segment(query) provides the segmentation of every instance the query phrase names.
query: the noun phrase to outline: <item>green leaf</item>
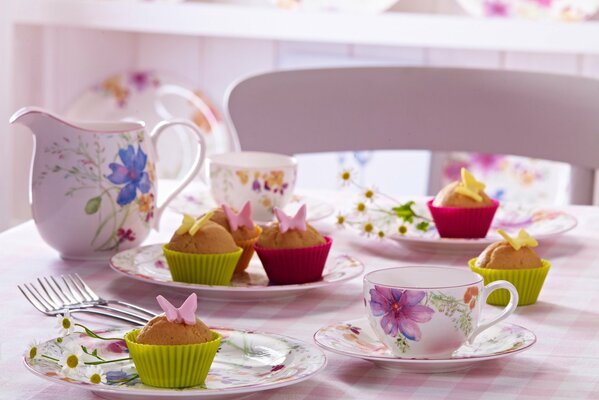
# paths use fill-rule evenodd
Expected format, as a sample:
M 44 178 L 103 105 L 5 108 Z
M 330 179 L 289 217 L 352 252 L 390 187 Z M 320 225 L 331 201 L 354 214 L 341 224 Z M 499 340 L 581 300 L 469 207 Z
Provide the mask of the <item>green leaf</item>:
M 416 225 L 416 229 L 417 229 L 424 232 L 428 231 L 428 230 L 430 223 L 426 221 L 422 221 Z
M 102 199 L 101 195 L 96 197 L 92 198 L 87 202 L 85 206 L 85 210 L 86 214 L 91 215 L 97 213 L 101 205 Z
M 397 207 L 393 207 L 392 210 L 397 216 L 399 218 L 408 223 L 413 223 L 413 219 L 415 214 L 413 210 L 412 211 L 412 206 L 416 203 L 413 201 L 409 201 L 409 202 L 402 204 Z

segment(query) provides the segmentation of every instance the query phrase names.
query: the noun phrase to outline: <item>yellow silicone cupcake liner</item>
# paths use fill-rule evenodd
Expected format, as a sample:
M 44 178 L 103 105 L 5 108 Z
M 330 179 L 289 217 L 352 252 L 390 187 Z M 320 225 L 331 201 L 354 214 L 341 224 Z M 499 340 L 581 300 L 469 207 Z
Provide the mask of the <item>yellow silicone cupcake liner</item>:
M 205 343 L 186 345 L 149 345 L 136 343 L 136 339 L 141 329 L 137 329 L 125 334 L 125 340 L 134 364 L 142 382 L 147 385 L 166 388 L 183 388 L 203 384 L 205 380 L 221 342 L 221 335 L 213 331 L 213 340 Z
M 164 244 L 163 251 L 166 258 L 173 280 L 173 281 L 211 285 L 225 286 L 229 285 L 239 259 L 243 251 L 242 248 L 238 248 L 235 252 L 219 254 L 195 254 L 179 252 L 170 250 Z
M 514 285 L 518 291 L 519 299 L 518 306 L 534 304 L 536 302 L 546 277 L 551 266 L 550 262 L 546 260 L 542 260 L 542 267 L 538 268 L 522 269 L 497 269 L 479 268 L 475 266 L 476 258 L 469 260 L 469 265 L 472 271 L 482 276 L 486 285 L 494 281 L 500 280 L 504 280 L 508 281 Z M 493 292 L 487 299 L 488 304 L 503 306 L 507 305 L 511 296 L 508 291 L 504 289 L 500 289 Z
M 257 234 L 254 238 L 246 240 L 242 240 L 236 241 L 236 244 L 241 247 L 243 251 L 235 269 L 235 273 L 239 273 L 244 271 L 248 266 L 251 259 L 255 251 L 254 249 L 254 245 L 258 240 L 263 230 L 258 226 L 256 228 Z

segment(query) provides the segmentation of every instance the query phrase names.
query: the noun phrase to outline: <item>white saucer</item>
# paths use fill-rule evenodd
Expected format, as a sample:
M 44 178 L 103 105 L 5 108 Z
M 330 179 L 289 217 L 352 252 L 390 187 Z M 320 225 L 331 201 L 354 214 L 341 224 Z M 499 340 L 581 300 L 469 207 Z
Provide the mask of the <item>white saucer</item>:
M 389 236 L 390 239 L 404 246 L 414 250 L 428 252 L 456 253 L 482 251 L 488 245 L 504 239 L 495 231 L 501 228 L 509 234 L 516 234 L 519 229 L 524 229 L 531 235 L 540 242 L 563 234 L 577 227 L 577 219 L 573 216 L 562 211 L 539 207 L 529 207 L 511 203 L 502 203 L 495 216 L 487 237 L 479 239 L 457 239 L 441 238 L 434 227 L 425 233 L 411 228 L 405 235 L 394 234 Z M 419 201 L 414 207 L 420 215 L 431 216 L 425 204 Z
M 477 337 L 472 345 L 464 345 L 454 352 L 451 357 L 435 359 L 398 358 L 393 355 L 383 343 L 379 341 L 366 318 L 332 324 L 317 331 L 314 336 L 315 342 L 323 349 L 342 355 L 368 360 L 383 368 L 415 373 L 434 373 L 449 372 L 467 369 L 480 362 L 510 356 L 530 348 L 537 341 L 534 333 L 520 326 L 507 323 L 501 323 L 486 330 Z
M 181 389 L 167 389 L 148 386 L 135 379 L 126 384 L 102 383 L 94 385 L 85 382 L 82 377 L 74 376 L 66 377 L 57 363 L 44 358 L 24 359 L 25 366 L 34 374 L 55 383 L 90 391 L 101 397 L 112 399 L 139 399 L 143 398 L 178 399 L 211 399 L 238 398 L 254 393 L 295 384 L 308 379 L 323 369 L 326 364 L 326 358 L 323 352 L 315 346 L 293 338 L 276 334 L 220 328 L 211 328 L 223 336 L 221 346 L 212 364 L 204 385 Z M 108 360 L 129 357 L 124 341 L 104 341 L 77 334 L 65 336 L 60 344 L 54 339 L 40 344 L 36 353 L 59 359 L 66 346 L 85 346 L 90 352 L 96 349 L 101 357 Z M 133 362 L 129 360 L 116 363 L 105 364 L 103 370 L 113 381 L 120 378 L 127 379 L 135 374 Z M 123 337 L 129 329 L 115 329 L 97 333 L 105 337 Z
M 192 184 L 187 188 L 170 203 L 169 207 L 174 211 L 181 214 L 188 214 L 196 216 L 203 214 L 217 206 L 209 191 L 201 188 L 197 185 Z M 286 205 L 283 209 L 287 214 L 294 215 L 301 206 L 306 203 L 307 209 L 306 221 L 312 222 L 326 218 L 333 214 L 335 210 L 334 206 L 330 203 L 316 198 L 302 195 L 294 194 L 290 203 Z M 269 223 L 271 221 L 256 221 L 256 223 L 263 224 Z
M 348 255 L 331 253 L 328 258 L 325 267 L 322 280 L 304 284 L 282 285 L 270 285 L 259 258 L 255 255 L 252 259 L 246 273 L 234 275 L 231 286 L 214 286 L 180 282 L 173 281 L 165 259 L 163 255 L 161 243 L 122 251 L 111 258 L 110 267 L 117 272 L 130 278 L 150 283 L 178 288 L 193 289 L 200 298 L 211 300 L 228 301 L 265 301 L 275 298 L 281 298 L 298 296 L 308 290 L 324 287 L 331 287 L 350 280 L 361 275 L 365 266 L 358 260 Z

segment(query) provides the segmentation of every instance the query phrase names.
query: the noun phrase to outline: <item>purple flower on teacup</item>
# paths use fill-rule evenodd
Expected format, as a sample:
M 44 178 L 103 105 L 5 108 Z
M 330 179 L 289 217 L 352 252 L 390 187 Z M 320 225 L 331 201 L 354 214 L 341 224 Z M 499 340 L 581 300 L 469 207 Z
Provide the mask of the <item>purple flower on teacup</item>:
M 382 316 L 380 324 L 384 332 L 388 335 L 394 337 L 400 332 L 405 338 L 415 341 L 419 341 L 421 337 L 421 333 L 418 323 L 424 323 L 431 320 L 434 310 L 427 306 L 420 304 L 425 296 L 425 292 L 423 291 L 392 289 L 378 286 L 375 287 L 369 291 L 371 299 L 369 303 L 373 316 Z
M 124 185 L 118 195 L 116 200 L 119 205 L 124 206 L 132 202 L 136 198 L 138 188 L 141 193 L 148 193 L 151 188 L 151 184 L 149 174 L 145 170 L 147 162 L 147 156 L 139 145 L 136 153 L 133 145 L 129 145 L 126 149 L 120 149 L 118 153 L 123 165 L 116 163 L 110 163 L 109 166 L 113 173 L 105 177 L 112 183 L 118 185 Z

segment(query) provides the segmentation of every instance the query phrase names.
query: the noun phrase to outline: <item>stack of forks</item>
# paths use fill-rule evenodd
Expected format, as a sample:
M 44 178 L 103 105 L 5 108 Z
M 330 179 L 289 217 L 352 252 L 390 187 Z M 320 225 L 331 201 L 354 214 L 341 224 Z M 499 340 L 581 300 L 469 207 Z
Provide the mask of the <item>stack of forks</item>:
M 116 300 L 106 300 L 97 295 L 81 278 L 77 273 L 72 275 L 61 275 L 59 279 L 52 277 L 37 278 L 38 286 L 34 283 L 28 283 L 18 286 L 19 290 L 34 307 L 45 315 L 52 316 L 64 314 L 68 311 L 72 314 L 77 313 L 91 314 L 114 319 L 136 325 L 145 325 L 151 318 L 156 317 L 156 313 L 132 304 Z

